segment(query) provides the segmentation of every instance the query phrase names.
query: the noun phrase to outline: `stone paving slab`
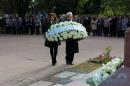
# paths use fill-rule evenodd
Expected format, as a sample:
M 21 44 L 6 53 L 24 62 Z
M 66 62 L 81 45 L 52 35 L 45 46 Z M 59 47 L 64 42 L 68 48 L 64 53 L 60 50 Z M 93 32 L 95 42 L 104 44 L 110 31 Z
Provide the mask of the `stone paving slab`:
M 55 84 L 60 84 L 64 85 L 69 83 L 73 81 L 74 80 L 70 80 L 70 78 L 60 78 L 54 77 L 50 77 L 44 80 L 47 81 L 51 82 Z
M 68 78 L 73 76 L 77 74 L 78 73 L 66 71 L 59 74 L 57 74 L 53 77 L 64 78 Z
M 78 74 L 77 76 L 73 76 L 73 77 L 69 79 L 75 81 L 76 81 L 84 83 L 86 83 L 86 81 L 89 77 L 91 75 L 87 74 Z
M 52 86 L 64 86 L 66 85 L 57 84 L 55 85 Z
M 67 79 L 60 79 L 56 81 L 56 83 L 63 84 L 64 85 L 69 83 L 73 81 L 74 80 L 70 80 L 69 78 Z
M 28 86 L 49 86 L 53 84 L 52 82 L 44 81 L 39 81 L 30 85 Z
M 64 86 L 90 86 L 90 85 L 79 82 L 74 82 L 76 81 L 72 82 Z

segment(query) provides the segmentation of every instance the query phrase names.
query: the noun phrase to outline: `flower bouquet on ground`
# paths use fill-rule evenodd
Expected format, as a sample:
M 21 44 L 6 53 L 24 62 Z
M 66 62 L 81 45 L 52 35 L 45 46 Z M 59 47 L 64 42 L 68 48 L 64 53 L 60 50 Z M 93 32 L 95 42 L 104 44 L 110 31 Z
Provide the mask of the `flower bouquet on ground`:
M 112 48 L 111 46 L 107 47 L 106 47 L 104 52 L 103 53 L 102 55 L 101 53 L 98 57 L 91 59 L 89 59 L 89 62 L 98 63 L 102 63 L 106 64 L 108 62 L 112 60 L 112 58 L 116 58 L 115 57 L 111 57 L 110 52 L 111 54 Z
M 123 64 L 124 60 L 120 58 L 115 58 L 113 59 L 109 62 L 108 63 L 103 65 L 100 69 L 101 70 L 99 70 L 94 74 L 93 74 L 91 78 L 87 79 L 87 83 L 91 85 L 92 86 L 97 86 L 105 80 L 111 75 L 119 69 Z
M 88 36 L 87 31 L 86 33 L 86 28 L 81 24 L 76 22 L 70 21 L 66 21 L 64 22 L 60 22 L 62 23 L 52 25 L 48 31 L 47 31 L 46 35 L 46 39 L 49 41 L 64 41 L 70 39 L 79 40 L 83 39 Z

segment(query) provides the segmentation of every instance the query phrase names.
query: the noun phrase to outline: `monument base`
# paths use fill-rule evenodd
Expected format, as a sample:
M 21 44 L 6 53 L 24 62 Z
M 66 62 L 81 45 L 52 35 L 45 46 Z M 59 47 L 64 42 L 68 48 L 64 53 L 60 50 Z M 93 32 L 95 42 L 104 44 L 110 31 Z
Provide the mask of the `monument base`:
M 130 86 L 130 68 L 124 67 L 125 68 L 121 68 L 111 76 L 98 86 Z

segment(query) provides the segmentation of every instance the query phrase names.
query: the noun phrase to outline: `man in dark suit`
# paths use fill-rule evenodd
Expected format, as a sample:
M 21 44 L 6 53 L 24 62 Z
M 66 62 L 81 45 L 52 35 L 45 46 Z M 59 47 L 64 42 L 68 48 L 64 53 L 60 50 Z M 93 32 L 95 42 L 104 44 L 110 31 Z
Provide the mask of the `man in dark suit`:
M 78 43 L 78 41 L 76 40 L 67 40 L 66 43 L 66 64 L 69 65 L 73 65 L 74 55 L 74 54 L 79 52 Z
M 66 43 L 66 64 L 69 65 L 73 65 L 74 55 L 74 54 L 79 52 L 78 44 L 78 40 L 67 40 Z M 67 17 L 67 21 L 73 21 L 73 16 L 72 12 L 68 12 L 66 15 Z

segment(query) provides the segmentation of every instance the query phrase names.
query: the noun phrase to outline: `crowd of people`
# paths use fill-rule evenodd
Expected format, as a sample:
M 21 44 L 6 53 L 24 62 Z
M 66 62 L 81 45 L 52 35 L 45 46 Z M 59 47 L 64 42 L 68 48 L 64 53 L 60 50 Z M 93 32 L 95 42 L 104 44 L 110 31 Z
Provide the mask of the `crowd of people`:
M 113 16 L 111 17 L 89 17 L 85 18 L 85 21 L 84 19 L 83 24 L 87 29 L 88 34 L 91 34 L 91 32 L 93 36 L 98 36 L 113 37 L 124 37 L 124 34 L 127 29 L 130 25 L 130 17 L 128 16 Z
M 86 27 L 86 31 L 87 31 L 89 35 L 97 36 L 114 37 L 124 37 L 124 33 L 130 25 L 130 17 L 128 16 L 119 16 L 105 17 L 89 16 L 82 16 L 74 15 L 74 19 L 73 20 L 84 25 Z M 43 16 L 27 16 L 24 18 L 23 18 L 16 16 L 6 16 L 4 19 L 4 26 L 5 28 L 4 33 L 7 34 L 18 34 L 33 35 L 37 35 L 44 34 L 44 31 L 45 33 L 47 27 L 46 23 L 48 22 L 48 18 L 47 18 Z M 58 18 L 58 22 L 62 22 L 66 20 L 65 15 L 64 17 L 64 13 L 63 15 L 59 15 Z
M 26 34 L 24 35 L 28 34 L 32 34 L 31 35 L 35 34 L 39 35 L 40 33 L 41 20 L 37 17 L 32 16 L 28 16 L 23 19 L 20 17 L 12 16 L 8 16 L 4 18 L 6 19 L 3 21 L 5 21 L 4 25 L 5 23 L 4 27 L 5 25 L 5 34 Z

